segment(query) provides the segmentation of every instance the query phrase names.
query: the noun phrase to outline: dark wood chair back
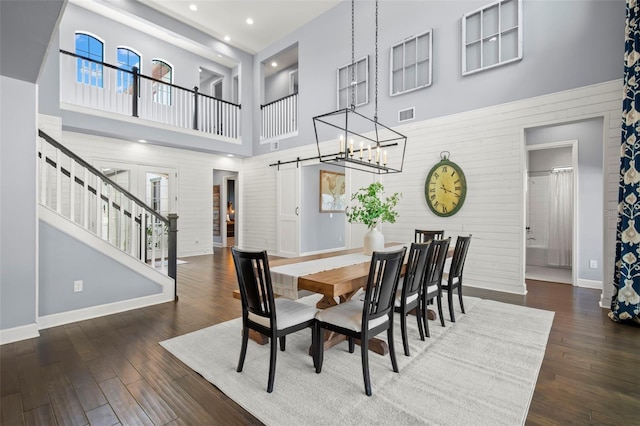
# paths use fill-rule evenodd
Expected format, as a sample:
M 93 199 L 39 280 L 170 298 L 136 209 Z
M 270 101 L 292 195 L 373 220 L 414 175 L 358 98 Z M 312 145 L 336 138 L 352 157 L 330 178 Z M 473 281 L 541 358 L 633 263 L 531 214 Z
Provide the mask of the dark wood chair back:
M 406 301 L 411 296 L 420 292 L 426 270 L 428 250 L 429 250 L 430 243 L 412 243 L 409 251 L 402 290 L 402 301 Z
M 428 287 L 438 284 L 437 285 L 440 289 L 444 268 L 444 267 L 451 238 L 450 237 L 446 239 L 436 240 L 432 241 L 429 247 L 427 258 L 427 268 L 425 272 L 424 280 L 425 292 Z
M 444 230 L 425 230 L 415 229 L 415 237 L 414 242 L 419 243 L 424 243 L 436 239 L 444 239 Z
M 250 251 L 242 250 L 235 247 L 231 249 L 235 266 L 240 291 L 243 313 L 243 317 L 247 317 L 249 312 L 262 317 L 269 318 L 273 328 L 275 325 L 275 305 L 267 253 L 266 251 Z
M 404 246 L 402 249 L 390 252 L 373 252 L 367 283 L 363 309 L 362 326 L 363 330 L 367 329 L 369 321 L 389 314 L 393 310 L 395 299 L 395 294 L 404 261 L 406 250 Z
M 457 239 L 455 248 L 451 263 L 451 266 L 449 272 L 449 283 L 455 278 L 461 278 L 463 273 L 464 266 L 471 239 L 471 235 L 465 237 L 459 236 Z

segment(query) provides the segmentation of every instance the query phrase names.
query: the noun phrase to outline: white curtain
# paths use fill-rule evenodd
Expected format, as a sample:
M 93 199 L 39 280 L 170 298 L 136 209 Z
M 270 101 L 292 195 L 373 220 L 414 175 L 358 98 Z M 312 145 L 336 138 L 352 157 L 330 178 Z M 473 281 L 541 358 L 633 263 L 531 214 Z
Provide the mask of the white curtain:
M 549 194 L 550 198 L 549 213 L 549 233 L 547 261 L 550 266 L 572 267 L 572 261 L 573 219 L 573 202 L 574 198 L 573 191 L 573 170 L 564 170 L 551 172 L 549 182 Z

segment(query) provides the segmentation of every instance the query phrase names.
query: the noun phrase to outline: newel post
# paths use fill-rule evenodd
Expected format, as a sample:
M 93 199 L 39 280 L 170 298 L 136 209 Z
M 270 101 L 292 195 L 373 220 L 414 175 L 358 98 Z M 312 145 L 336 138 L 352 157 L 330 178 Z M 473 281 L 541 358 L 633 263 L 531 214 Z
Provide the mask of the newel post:
M 168 216 L 169 222 L 168 245 L 168 276 L 174 279 L 174 287 L 175 301 L 179 300 L 178 299 L 177 288 L 177 223 L 178 215 L 174 213 L 170 213 Z
M 194 94 L 194 111 L 193 124 L 193 128 L 194 130 L 198 130 L 198 92 L 199 90 L 197 86 L 193 88 Z
M 132 68 L 133 76 L 133 82 L 132 86 L 133 90 L 132 97 L 132 117 L 138 117 L 138 104 L 139 82 L 139 70 L 136 66 Z

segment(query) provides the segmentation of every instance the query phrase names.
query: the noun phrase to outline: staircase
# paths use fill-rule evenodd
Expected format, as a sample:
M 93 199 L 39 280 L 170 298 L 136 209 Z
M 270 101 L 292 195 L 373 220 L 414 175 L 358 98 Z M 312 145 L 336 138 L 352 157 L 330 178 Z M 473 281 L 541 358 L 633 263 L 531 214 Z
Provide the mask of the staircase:
M 162 288 L 163 298 L 158 300 L 165 301 L 170 293 L 177 300 L 176 264 L 177 260 L 177 214 L 162 216 L 139 199 L 40 129 L 38 141 L 38 156 L 40 220 L 72 237 L 116 263 L 117 267 L 104 267 L 95 274 L 109 275 L 111 269 L 121 271 L 121 269 L 131 270 L 135 277 L 141 277 L 148 282 L 154 282 Z M 107 305 L 113 302 L 108 296 L 98 300 L 97 305 Z M 51 241 L 42 241 L 51 254 Z M 96 309 L 90 303 L 79 307 Z M 104 282 L 103 276 L 94 281 Z M 168 290 L 168 283 L 172 283 L 172 288 Z M 118 300 L 120 304 L 129 300 Z M 135 288 L 130 292 L 135 295 Z M 45 226 L 46 233 L 50 228 Z M 118 292 L 115 287 L 112 293 Z M 131 279 L 132 284 L 137 279 Z

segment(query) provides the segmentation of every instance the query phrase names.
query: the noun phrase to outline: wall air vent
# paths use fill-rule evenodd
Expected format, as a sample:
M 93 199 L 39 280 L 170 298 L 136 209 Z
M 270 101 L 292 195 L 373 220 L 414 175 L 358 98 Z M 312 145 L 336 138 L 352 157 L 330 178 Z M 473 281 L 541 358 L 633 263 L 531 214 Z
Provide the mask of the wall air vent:
M 279 141 L 272 141 L 274 142 L 270 142 L 270 151 L 278 151 L 279 149 Z
M 404 110 L 399 110 L 398 115 L 398 122 L 403 122 L 413 120 L 415 117 L 415 107 L 410 107 L 412 108 L 402 109 Z

